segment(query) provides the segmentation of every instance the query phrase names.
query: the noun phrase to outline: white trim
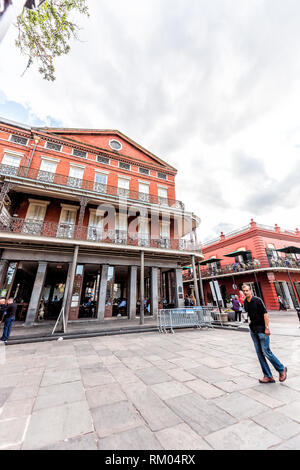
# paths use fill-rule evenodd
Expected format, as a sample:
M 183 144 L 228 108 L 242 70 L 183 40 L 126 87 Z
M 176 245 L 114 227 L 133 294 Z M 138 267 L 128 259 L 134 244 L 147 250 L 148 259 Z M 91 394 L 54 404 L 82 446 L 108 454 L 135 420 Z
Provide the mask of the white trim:
M 103 216 L 103 218 L 106 211 L 92 208 L 89 208 L 90 213 L 94 214 L 100 217 Z
M 76 163 L 70 162 L 70 167 L 74 167 L 84 169 L 86 168 L 86 165 L 81 165 Z
M 77 211 L 79 210 L 79 207 L 77 206 L 70 205 L 61 203 L 60 205 L 62 206 L 60 207 L 64 209 Z
M 4 149 L 4 154 L 10 154 L 14 156 L 20 157 L 24 157 L 25 154 L 23 153 L 17 152 L 10 149 Z
M 160 185 L 162 184 L 157 184 L 157 188 L 163 189 L 167 189 L 168 191 L 169 187 L 170 186 Z
M 101 174 L 108 175 L 111 173 L 108 171 L 103 170 L 95 169 L 95 173 L 100 173 Z
M 118 178 L 123 179 L 131 180 L 131 177 L 125 176 L 127 175 L 122 175 L 118 174 Z
M 57 159 L 55 158 L 42 155 L 41 154 L 41 159 L 44 160 L 49 161 L 55 163 L 59 163 L 60 161 L 60 159 Z
M 13 131 L 10 135 L 10 136 L 8 141 L 13 143 L 14 144 L 21 145 L 25 147 L 26 146 L 28 146 L 30 139 L 26 137 L 22 136 L 17 135 L 19 134 L 14 134 Z M 26 144 L 21 144 L 17 142 L 14 142 L 12 139 L 13 136 L 22 138 L 27 139 L 27 140 Z
M 50 203 L 50 201 L 46 201 L 40 200 L 29 198 L 28 200 L 30 204 L 33 203 L 31 204 L 41 205 L 48 206 Z
M 110 148 L 114 151 L 118 151 L 118 153 L 121 149 L 122 151 L 123 146 L 121 142 L 118 140 L 114 138 L 115 139 L 111 139 L 109 140 L 109 144 Z M 120 143 L 120 147 L 119 149 L 115 149 L 111 146 L 111 142 L 115 142 L 114 141 L 118 143 L 119 145 Z
M 142 184 L 149 185 L 150 187 L 150 182 L 146 181 L 145 181 L 138 179 L 138 182 Z

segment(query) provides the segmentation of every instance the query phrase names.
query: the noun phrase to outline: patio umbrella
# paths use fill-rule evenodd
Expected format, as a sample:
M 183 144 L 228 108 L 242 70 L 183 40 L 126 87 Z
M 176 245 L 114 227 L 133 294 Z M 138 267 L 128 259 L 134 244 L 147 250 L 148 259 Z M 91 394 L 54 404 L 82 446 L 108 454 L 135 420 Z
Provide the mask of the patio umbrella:
M 201 265 L 205 265 L 214 263 L 220 261 L 224 260 L 220 258 L 210 258 L 212 259 L 205 260 L 199 263 Z
M 246 254 L 251 254 L 251 251 L 250 250 L 244 251 L 246 250 L 240 250 L 238 251 L 237 251 L 224 255 L 226 257 L 234 257 L 234 258 L 241 255 Z

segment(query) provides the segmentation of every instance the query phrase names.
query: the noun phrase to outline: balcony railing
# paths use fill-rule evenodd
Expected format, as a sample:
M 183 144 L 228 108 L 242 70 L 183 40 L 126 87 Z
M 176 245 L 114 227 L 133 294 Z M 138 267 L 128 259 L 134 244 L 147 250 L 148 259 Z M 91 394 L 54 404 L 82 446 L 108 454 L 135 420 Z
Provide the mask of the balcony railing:
M 37 220 L 32 220 L 10 217 L 12 218 L 0 221 L 0 232 L 15 234 L 22 234 L 25 240 L 26 235 L 41 237 L 49 237 L 59 239 L 71 239 L 85 241 L 106 243 L 116 245 L 127 245 L 153 248 L 157 248 L 187 252 L 201 252 L 201 245 L 197 244 L 185 239 L 172 239 L 160 238 L 154 239 L 147 236 L 136 233 L 131 234 L 126 231 L 120 230 L 103 230 L 98 226 L 80 226 L 68 223 L 63 223 L 45 222 Z
M 3 164 L 0 164 L 0 175 L 19 177 L 26 180 L 33 180 L 38 182 L 67 187 L 71 190 L 81 190 L 94 192 L 99 195 L 103 195 L 127 198 L 136 201 L 153 204 L 161 206 L 184 210 L 185 208 L 184 204 L 180 201 L 149 194 L 143 193 L 129 189 L 125 189 L 100 183 L 90 180 L 82 179 L 45 171 L 33 168 L 11 166 Z
M 285 258 L 278 258 L 277 260 L 271 259 L 267 257 L 256 259 L 251 260 L 253 261 L 243 262 L 239 262 L 231 264 L 226 265 L 221 267 L 216 267 L 212 266 L 208 269 L 201 269 L 201 275 L 204 279 L 213 277 L 218 276 L 226 275 L 230 274 L 233 275 L 244 272 L 263 269 L 268 268 L 273 268 L 300 269 L 300 260 Z M 184 280 L 192 280 L 193 276 L 191 272 L 183 274 Z

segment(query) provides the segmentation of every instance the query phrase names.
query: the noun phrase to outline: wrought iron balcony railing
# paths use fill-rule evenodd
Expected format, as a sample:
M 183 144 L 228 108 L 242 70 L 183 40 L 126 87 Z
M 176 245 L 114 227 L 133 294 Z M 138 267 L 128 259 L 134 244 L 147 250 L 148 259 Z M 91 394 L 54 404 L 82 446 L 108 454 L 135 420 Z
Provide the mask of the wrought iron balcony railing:
M 90 191 L 100 195 L 112 196 L 124 198 L 144 203 L 148 203 L 171 208 L 184 210 L 185 208 L 184 204 L 180 201 L 149 194 L 139 192 L 134 190 L 121 188 L 85 179 L 76 178 L 64 175 L 45 171 L 33 168 L 11 166 L 3 164 L 0 164 L 0 175 L 7 176 L 15 176 L 27 180 L 33 180 L 38 182 L 67 187 L 71 190 L 79 190 Z
M 300 260 L 293 259 L 289 258 L 279 258 L 275 260 L 268 257 L 263 257 L 258 259 L 253 259 L 252 261 L 244 262 L 238 262 L 220 267 L 216 267 L 212 266 L 208 269 L 201 269 L 201 275 L 203 279 L 218 276 L 226 275 L 230 274 L 234 275 L 240 273 L 268 268 L 277 268 L 296 269 L 300 269 Z M 191 272 L 183 273 L 184 280 L 192 280 L 193 276 Z
M 68 223 L 63 223 L 45 222 L 37 220 L 31 220 L 11 217 L 10 219 L 0 220 L 0 232 L 15 234 L 22 234 L 24 238 L 28 235 L 40 237 L 49 237 L 59 239 L 71 239 L 85 241 L 106 243 L 116 245 L 139 246 L 153 248 L 157 248 L 187 252 L 201 252 L 201 245 L 185 239 L 173 239 L 159 238 L 155 239 L 140 233 L 130 233 L 120 230 L 104 230 L 97 226 L 80 226 Z

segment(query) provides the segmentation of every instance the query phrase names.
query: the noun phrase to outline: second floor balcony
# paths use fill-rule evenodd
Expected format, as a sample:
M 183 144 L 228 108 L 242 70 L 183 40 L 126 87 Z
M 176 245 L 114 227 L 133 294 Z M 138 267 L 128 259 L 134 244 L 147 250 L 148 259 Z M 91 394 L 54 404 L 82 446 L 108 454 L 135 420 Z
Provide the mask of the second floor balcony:
M 58 240 L 69 240 L 90 242 L 90 244 L 97 243 L 102 243 L 110 245 L 116 245 L 143 247 L 155 249 L 161 249 L 165 250 L 196 253 L 201 255 L 201 245 L 190 240 L 184 239 L 175 239 L 159 237 L 153 239 L 149 234 L 143 233 L 130 233 L 124 230 L 105 230 L 96 225 L 82 226 L 70 223 L 57 223 L 11 217 L 4 220 L 0 221 L 0 234 L 11 235 L 22 235 L 22 240 L 26 240 L 26 237 L 31 238 L 49 238 Z
M 92 180 L 78 178 L 71 176 L 44 171 L 40 169 L 30 168 L 22 166 L 11 166 L 4 164 L 0 164 L 0 175 L 5 179 L 11 178 L 19 180 L 20 182 L 24 181 L 27 183 L 31 182 L 35 184 L 40 183 L 55 188 L 60 187 L 73 192 L 91 192 L 94 196 L 98 197 L 122 198 L 134 201 L 138 201 L 144 204 L 152 204 L 160 206 L 163 208 L 170 208 L 184 211 L 185 209 L 183 202 L 174 199 L 163 197 L 157 195 L 139 192 L 135 190 L 110 185 Z

